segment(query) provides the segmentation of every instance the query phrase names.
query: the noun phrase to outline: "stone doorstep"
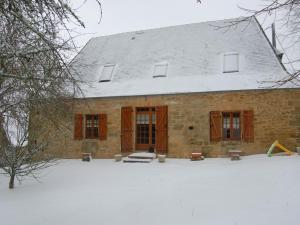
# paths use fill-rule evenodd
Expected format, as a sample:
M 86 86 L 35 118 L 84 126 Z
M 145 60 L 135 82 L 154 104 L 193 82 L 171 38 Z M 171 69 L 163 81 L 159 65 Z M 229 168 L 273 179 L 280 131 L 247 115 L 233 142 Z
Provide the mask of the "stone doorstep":
M 123 162 L 126 163 L 149 163 L 153 160 L 151 159 L 134 158 L 131 158 L 127 157 L 123 159 Z
M 150 159 L 152 160 L 156 158 L 156 154 L 155 153 L 141 152 L 136 152 L 134 153 L 133 153 L 127 156 L 128 158 L 133 159 Z

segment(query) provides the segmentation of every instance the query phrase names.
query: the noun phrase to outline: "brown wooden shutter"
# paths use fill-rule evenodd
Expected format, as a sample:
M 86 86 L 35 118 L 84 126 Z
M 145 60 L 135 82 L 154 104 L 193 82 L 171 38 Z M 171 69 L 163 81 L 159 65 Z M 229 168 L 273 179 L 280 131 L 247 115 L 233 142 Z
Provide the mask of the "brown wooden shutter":
M 166 106 L 157 106 L 156 109 L 156 152 L 159 154 L 165 154 L 167 153 L 168 143 L 168 107 Z
M 132 116 L 133 111 L 132 107 L 122 107 L 121 112 L 121 151 L 124 152 L 129 152 L 133 150 L 133 135 Z
M 217 111 L 213 111 L 211 112 L 210 113 L 210 138 L 211 142 L 217 142 L 221 140 L 221 129 L 222 125 L 221 121 L 221 112 Z
M 74 139 L 77 140 L 81 140 L 83 137 L 83 115 L 81 114 L 75 114 L 74 129 Z
M 102 140 L 106 140 L 107 138 L 107 115 L 105 114 L 99 114 L 99 139 Z
M 242 123 L 243 129 L 243 140 L 246 142 L 253 142 L 254 140 L 254 130 L 253 119 L 254 117 L 253 110 L 245 110 L 247 111 L 243 111 L 243 125 Z

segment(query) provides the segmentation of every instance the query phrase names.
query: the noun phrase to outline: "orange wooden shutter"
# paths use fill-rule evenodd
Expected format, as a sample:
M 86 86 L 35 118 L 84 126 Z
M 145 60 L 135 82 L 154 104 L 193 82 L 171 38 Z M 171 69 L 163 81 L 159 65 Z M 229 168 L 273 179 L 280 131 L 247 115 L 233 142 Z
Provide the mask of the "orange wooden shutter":
M 107 115 L 105 114 L 99 114 L 99 139 L 102 140 L 106 140 L 107 138 Z
M 77 140 L 81 140 L 83 137 L 83 115 L 81 114 L 75 114 L 75 119 L 74 123 L 75 121 L 74 128 L 74 139 Z
M 254 117 L 253 110 L 245 110 L 247 111 L 243 111 L 243 140 L 246 142 L 253 142 L 254 140 L 254 132 L 253 119 Z
M 156 109 L 156 152 L 159 154 L 165 154 L 167 153 L 168 141 L 168 107 L 166 106 L 157 106 Z
M 213 111 L 211 112 L 210 113 L 210 138 L 211 142 L 217 142 L 221 140 L 221 126 L 222 128 L 221 119 L 221 112 L 217 111 Z
M 132 107 L 122 107 L 121 112 L 121 151 L 124 152 L 130 152 L 132 149 L 133 151 L 133 133 L 132 118 L 132 114 L 133 110 Z

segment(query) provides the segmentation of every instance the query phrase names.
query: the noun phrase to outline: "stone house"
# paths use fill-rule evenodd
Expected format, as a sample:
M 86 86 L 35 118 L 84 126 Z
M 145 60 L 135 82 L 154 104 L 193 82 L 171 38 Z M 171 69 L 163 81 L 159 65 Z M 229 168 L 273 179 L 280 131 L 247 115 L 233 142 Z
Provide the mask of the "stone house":
M 147 151 L 154 148 L 157 153 L 164 153 L 171 157 L 189 157 L 190 153 L 200 151 L 211 157 L 226 155 L 229 149 L 240 149 L 246 154 L 265 153 L 267 148 L 276 140 L 293 150 L 300 142 L 300 89 L 289 84 L 274 88 L 274 83 L 267 81 L 276 81 L 289 76 L 281 62 L 281 56 L 269 41 L 257 20 L 253 18 L 228 29 L 224 27 L 234 20 L 226 20 L 183 25 L 118 34 L 91 39 L 72 62 L 71 67 L 88 85 L 81 86 L 85 96 L 75 100 L 70 131 L 60 132 L 64 141 L 53 141 L 49 147 L 63 158 L 79 158 L 82 152 L 92 152 L 93 156 L 99 158 L 109 158 L 118 153 L 126 154 L 136 151 Z

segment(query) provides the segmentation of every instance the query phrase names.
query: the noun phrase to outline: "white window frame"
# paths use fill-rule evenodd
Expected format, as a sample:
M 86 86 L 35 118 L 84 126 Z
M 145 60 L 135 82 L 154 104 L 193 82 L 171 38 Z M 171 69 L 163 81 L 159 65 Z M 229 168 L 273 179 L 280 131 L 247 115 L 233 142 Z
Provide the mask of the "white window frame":
M 153 74 L 153 78 L 166 77 L 167 77 L 168 67 L 169 66 L 168 63 L 159 63 L 154 65 Z M 156 70 L 157 67 L 161 67 L 159 66 L 164 66 L 165 68 L 165 74 L 157 74 L 157 75 L 155 74 Z
M 239 72 L 240 69 L 239 66 L 240 68 L 239 64 L 240 62 L 239 57 L 239 53 L 237 52 L 227 52 L 229 53 L 224 53 L 223 56 L 223 73 L 230 73 Z M 233 56 L 234 54 L 237 58 L 236 57 L 237 63 L 236 61 L 237 65 L 237 68 L 235 69 L 230 70 L 226 70 L 226 65 L 225 60 L 226 56 Z
M 100 77 L 99 82 L 110 82 L 112 79 L 116 68 L 116 64 L 107 64 L 103 66 L 102 65 L 101 73 Z M 102 78 L 103 76 L 103 72 L 104 74 L 105 67 L 113 67 L 111 73 L 109 77 L 109 79 L 104 79 Z

